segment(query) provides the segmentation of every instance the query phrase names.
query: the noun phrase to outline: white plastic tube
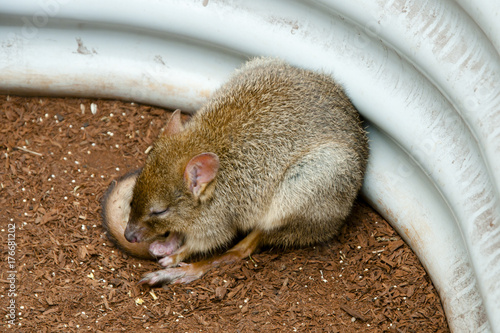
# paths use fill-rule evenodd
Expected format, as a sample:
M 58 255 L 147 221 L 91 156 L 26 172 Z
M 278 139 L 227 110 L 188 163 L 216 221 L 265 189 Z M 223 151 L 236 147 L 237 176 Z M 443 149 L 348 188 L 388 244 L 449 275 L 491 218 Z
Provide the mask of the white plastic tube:
M 363 193 L 408 242 L 426 268 L 440 294 L 451 330 L 455 332 L 500 332 L 500 210 L 499 199 L 500 177 L 500 76 L 498 13 L 499 5 L 491 1 L 372 1 L 363 0 L 343 1 L 225 1 L 205 0 L 145 1 L 49 0 L 38 2 L 20 0 L 0 5 L 0 92 L 7 93 L 90 96 L 118 98 L 195 111 L 241 62 L 254 55 L 278 56 L 296 65 L 329 72 L 345 86 L 354 103 L 369 122 L 372 152 Z
M 470 263 L 467 252 L 462 240 L 460 228 L 455 222 L 455 218 L 435 185 L 414 161 L 394 142 L 382 132 L 378 131 L 375 126 L 370 126 L 371 154 L 364 190 L 365 197 L 372 206 L 385 213 L 390 220 L 398 222 L 393 224 L 398 233 L 403 237 L 420 259 L 425 268 L 432 277 L 434 283 L 441 297 L 450 327 L 454 332 L 486 332 L 490 329 L 485 321 L 486 313 Z

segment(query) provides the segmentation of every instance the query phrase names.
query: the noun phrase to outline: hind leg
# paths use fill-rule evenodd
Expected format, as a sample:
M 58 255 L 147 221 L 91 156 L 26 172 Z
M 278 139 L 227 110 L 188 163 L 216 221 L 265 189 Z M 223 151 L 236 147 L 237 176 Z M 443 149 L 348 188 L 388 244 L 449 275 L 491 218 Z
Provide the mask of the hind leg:
M 364 164 L 353 150 L 348 147 L 333 143 L 329 143 L 313 147 L 292 165 L 286 171 L 279 188 L 275 193 L 267 213 L 260 223 L 259 227 L 264 233 L 262 242 L 272 245 L 287 246 L 303 246 L 327 240 L 337 234 L 344 220 L 350 212 L 354 200 L 362 184 Z
M 261 231 L 257 230 L 254 230 L 232 248 L 223 254 L 206 259 L 198 262 L 190 263 L 179 263 L 179 267 L 173 267 L 146 274 L 139 282 L 139 284 L 160 285 L 170 283 L 188 283 L 201 277 L 211 269 L 223 263 L 228 263 L 240 260 L 250 255 L 256 250 L 260 243 L 262 235 Z

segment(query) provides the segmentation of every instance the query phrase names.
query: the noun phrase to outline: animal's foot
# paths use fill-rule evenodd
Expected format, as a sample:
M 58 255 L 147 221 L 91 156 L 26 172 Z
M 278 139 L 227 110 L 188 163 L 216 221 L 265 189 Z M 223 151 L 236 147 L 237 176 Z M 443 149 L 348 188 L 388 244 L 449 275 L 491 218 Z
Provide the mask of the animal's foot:
M 164 267 L 170 267 L 175 266 L 176 262 L 174 261 L 176 261 L 174 257 L 175 256 L 165 256 L 159 260 L 159 263 Z
M 178 267 L 174 267 L 149 273 L 144 276 L 139 282 L 139 284 L 147 284 L 153 286 L 163 285 L 167 284 L 188 283 L 193 281 L 201 277 L 206 271 L 201 267 L 195 263 L 193 264 L 180 263 Z

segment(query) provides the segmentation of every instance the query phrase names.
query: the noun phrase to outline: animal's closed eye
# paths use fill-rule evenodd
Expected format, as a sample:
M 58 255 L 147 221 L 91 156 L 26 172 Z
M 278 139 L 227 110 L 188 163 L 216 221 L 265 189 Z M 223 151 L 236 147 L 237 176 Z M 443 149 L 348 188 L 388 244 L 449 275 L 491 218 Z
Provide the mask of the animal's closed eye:
M 150 214 L 151 216 L 160 217 L 164 216 L 169 213 L 170 209 L 168 206 L 167 208 L 163 209 L 157 209 L 151 208 L 151 212 Z

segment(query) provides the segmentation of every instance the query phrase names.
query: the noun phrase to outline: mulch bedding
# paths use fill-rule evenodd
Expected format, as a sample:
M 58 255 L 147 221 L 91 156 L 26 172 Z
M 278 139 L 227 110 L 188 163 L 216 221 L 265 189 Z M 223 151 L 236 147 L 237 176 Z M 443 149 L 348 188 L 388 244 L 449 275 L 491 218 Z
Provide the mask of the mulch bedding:
M 159 263 L 132 258 L 121 252 L 107 239 L 100 221 L 100 199 L 112 180 L 141 166 L 146 156 L 145 152 L 170 116 L 164 109 L 139 104 L 103 100 L 0 96 L 0 250 L 1 254 L 0 271 L 0 331 L 41 332 L 113 331 L 218 332 L 294 332 L 449 332 L 439 297 L 429 277 L 413 252 L 387 223 L 363 201 L 359 200 L 340 235 L 329 243 L 301 249 L 265 249 L 243 261 L 218 267 L 199 280 L 187 285 L 171 285 L 156 289 L 135 284 L 143 274 L 160 268 Z M 15 257 L 11 256 L 8 240 L 15 236 Z

